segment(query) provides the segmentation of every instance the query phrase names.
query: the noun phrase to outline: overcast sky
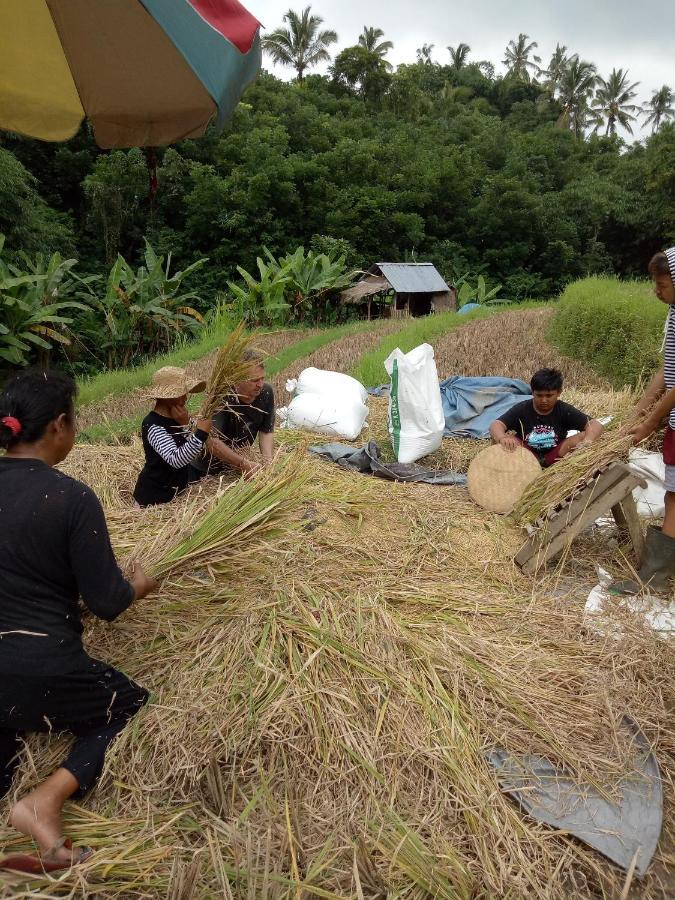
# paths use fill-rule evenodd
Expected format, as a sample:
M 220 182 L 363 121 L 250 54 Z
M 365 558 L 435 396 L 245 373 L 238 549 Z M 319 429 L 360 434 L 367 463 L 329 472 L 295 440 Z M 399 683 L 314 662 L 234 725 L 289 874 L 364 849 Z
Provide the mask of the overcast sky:
M 417 48 L 424 43 L 434 44 L 433 59 L 441 64 L 449 61 L 447 46 L 465 42 L 471 46 L 473 60 L 488 60 L 495 64 L 498 72 L 503 71 L 502 61 L 507 43 L 522 31 L 540 44 L 536 52 L 547 62 L 558 41 L 597 66 L 600 74 L 606 77 L 613 67 L 628 68 L 631 81 L 639 81 L 638 100 L 646 103 L 653 91 L 666 83 L 675 88 L 675 0 L 462 0 L 314 0 L 311 11 L 324 19 L 325 26 L 338 32 L 337 50 L 355 44 L 363 26 L 380 27 L 395 45 L 388 57 L 393 64 L 415 61 Z M 308 0 L 242 0 L 268 31 L 282 24 L 282 17 L 289 7 L 300 12 Z M 262 65 L 284 79 L 292 77 L 291 71 L 274 67 L 266 56 Z

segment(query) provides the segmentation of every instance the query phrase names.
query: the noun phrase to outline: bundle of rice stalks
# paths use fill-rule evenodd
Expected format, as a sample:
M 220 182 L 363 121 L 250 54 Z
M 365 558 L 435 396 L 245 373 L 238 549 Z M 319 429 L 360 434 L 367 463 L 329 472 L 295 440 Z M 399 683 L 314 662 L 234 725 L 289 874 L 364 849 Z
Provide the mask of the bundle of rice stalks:
M 163 579 L 170 575 L 196 569 L 212 572 L 251 539 L 270 538 L 293 526 L 298 508 L 310 502 L 312 494 L 308 487 L 312 472 L 299 454 L 279 458 L 271 467 L 249 480 L 241 478 L 225 487 L 216 494 L 197 492 L 183 504 L 177 504 L 150 541 L 138 549 L 134 555 L 156 579 Z
M 248 378 L 251 365 L 250 361 L 245 359 L 246 352 L 255 338 L 255 334 L 246 332 L 243 321 L 231 332 L 226 341 L 217 353 L 211 373 L 205 398 L 200 411 L 200 418 L 210 418 L 223 408 L 227 397 L 232 394 L 235 384 Z
M 531 524 L 549 517 L 564 501 L 574 498 L 598 472 L 614 461 L 625 460 L 632 443 L 631 436 L 615 430 L 606 434 L 588 446 L 572 452 L 546 470 L 528 486 L 512 513 L 514 519 L 522 525 Z

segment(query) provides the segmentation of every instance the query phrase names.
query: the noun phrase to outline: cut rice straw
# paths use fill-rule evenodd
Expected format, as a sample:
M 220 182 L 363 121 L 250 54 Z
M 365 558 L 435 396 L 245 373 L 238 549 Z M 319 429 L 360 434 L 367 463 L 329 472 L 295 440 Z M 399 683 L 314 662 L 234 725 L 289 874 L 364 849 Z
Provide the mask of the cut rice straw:
M 295 511 L 311 498 L 307 488 L 311 472 L 298 454 L 277 459 L 274 465 L 250 480 L 240 479 L 228 485 L 215 497 L 197 494 L 191 502 L 176 508 L 176 515 L 166 522 L 149 545 L 139 551 L 137 556 L 155 579 L 164 578 L 173 573 L 196 569 L 210 569 L 221 566 L 229 551 L 242 539 L 272 537 L 283 528 L 290 528 Z
M 226 341 L 217 353 L 209 381 L 206 395 L 200 411 L 200 418 L 211 418 L 225 406 L 227 397 L 233 393 L 236 384 L 248 378 L 251 366 L 251 361 L 245 359 L 246 353 L 256 335 L 246 333 L 243 321 L 231 332 Z
M 351 473 L 302 453 L 283 451 L 275 468 L 230 486 L 210 478 L 163 508 L 136 510 L 122 503 L 107 512 L 111 539 L 119 559 L 141 558 L 166 573 L 160 589 L 110 624 L 86 615 L 84 641 L 89 654 L 123 670 L 150 692 L 151 700 L 109 748 L 101 781 L 80 807 L 68 806 L 64 830 L 78 845 L 89 844 L 98 850 L 89 862 L 55 878 L 0 881 L 7 897 L 95 896 L 101 900 L 212 900 L 296 900 L 300 897 L 419 900 L 423 897 L 590 899 L 620 897 L 626 873 L 579 841 L 535 821 L 504 795 L 484 753 L 500 747 L 515 758 L 542 755 L 583 784 L 597 784 L 611 797 L 632 767 L 634 748 L 618 725 L 627 711 L 639 723 L 661 768 L 664 828 L 654 861 L 636 889 L 644 900 L 671 898 L 675 861 L 673 689 L 675 677 L 673 648 L 625 615 L 621 641 L 600 637 L 584 624 L 584 587 L 599 560 L 617 575 L 626 573 L 624 558 L 597 530 L 581 536 L 561 572 L 574 586 L 560 599 L 560 573 L 529 579 L 512 562 L 523 536 L 512 520 L 484 513 L 461 488 L 392 483 Z M 13 789 L 0 808 L 5 823 L 11 803 L 60 765 L 68 745 L 64 737 L 44 734 L 27 738 Z M 99 467 L 93 447 L 79 467 L 88 482 L 124 499 L 130 461 L 110 454 Z M 631 398 L 595 391 L 577 402 L 592 415 L 621 414 Z M 433 464 L 465 461 L 483 445 L 445 441 Z M 0 822 L 0 846 L 12 851 L 31 845 Z M 372 401 L 378 436 L 386 437 L 386 401 Z
M 627 459 L 628 451 L 632 444 L 632 437 L 617 430 L 604 435 L 587 447 L 571 452 L 546 470 L 527 487 L 512 513 L 513 519 L 523 525 L 532 524 L 549 517 L 564 502 L 573 498 L 599 472 L 613 462 Z

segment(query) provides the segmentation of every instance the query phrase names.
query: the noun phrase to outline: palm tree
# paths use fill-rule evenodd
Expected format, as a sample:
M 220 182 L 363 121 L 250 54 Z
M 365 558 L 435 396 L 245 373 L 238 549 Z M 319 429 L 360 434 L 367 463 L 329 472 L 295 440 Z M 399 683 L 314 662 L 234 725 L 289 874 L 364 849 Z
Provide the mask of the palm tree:
M 449 51 L 451 58 L 451 67 L 458 70 L 465 66 L 467 63 L 468 56 L 472 48 L 466 43 L 459 43 L 455 49 L 451 46 L 446 47 Z
M 597 74 L 595 66 L 591 63 L 580 60 L 576 55 L 569 62 L 563 74 L 559 87 L 559 100 L 562 105 L 562 111 L 558 121 L 559 126 L 571 129 L 577 137 L 581 137 L 585 128 L 589 123 L 589 101 L 597 82 Z
M 593 107 L 598 116 L 598 128 L 605 119 L 607 121 L 605 135 L 615 135 L 617 122 L 632 135 L 632 123 L 637 120 L 637 115 L 640 111 L 640 107 L 631 102 L 637 94 L 635 89 L 639 86 L 639 82 L 629 84 L 627 70 L 619 69 L 613 69 L 608 79 L 599 78 L 595 97 L 593 101 Z
M 387 69 L 392 69 L 391 63 L 384 59 L 389 50 L 393 49 L 393 42 L 389 41 L 379 41 L 384 35 L 382 29 L 364 26 L 363 30 L 358 39 L 358 44 L 375 56 L 379 58 Z
M 388 41 L 377 42 L 385 35 L 382 29 L 364 26 L 363 31 L 358 39 L 358 43 L 366 49 L 376 54 L 382 58 L 394 47 L 393 42 Z
M 528 35 L 520 33 L 517 41 L 511 40 L 506 48 L 503 62 L 507 67 L 508 75 L 526 81 L 530 81 L 531 71 L 536 74 L 540 71 L 538 64 L 542 61 L 539 56 L 531 55 L 533 50 L 538 47 L 537 41 L 528 43 L 529 39 Z
M 422 45 L 422 47 L 417 49 L 417 62 L 422 63 L 428 65 L 434 64 L 431 58 L 431 54 L 433 50 L 435 45 L 426 43 Z
M 669 86 L 664 85 L 659 89 L 653 91 L 652 97 L 643 111 L 646 116 L 645 125 L 652 124 L 652 134 L 658 130 L 663 122 L 669 119 L 675 119 L 675 95 Z
M 302 82 L 305 70 L 321 62 L 330 61 L 330 56 L 327 47 L 339 39 L 334 30 L 319 30 L 324 21 L 320 16 L 310 15 L 311 7 L 307 6 L 300 15 L 291 9 L 284 15 L 283 20 L 289 27 L 276 29 L 263 38 L 262 45 L 276 63 L 293 67 L 297 72 L 298 81 Z
M 576 58 L 576 54 L 568 57 L 567 47 L 557 43 L 555 50 L 552 55 L 547 68 L 543 73 L 546 77 L 546 85 L 554 98 L 559 87 L 565 71 L 572 59 Z

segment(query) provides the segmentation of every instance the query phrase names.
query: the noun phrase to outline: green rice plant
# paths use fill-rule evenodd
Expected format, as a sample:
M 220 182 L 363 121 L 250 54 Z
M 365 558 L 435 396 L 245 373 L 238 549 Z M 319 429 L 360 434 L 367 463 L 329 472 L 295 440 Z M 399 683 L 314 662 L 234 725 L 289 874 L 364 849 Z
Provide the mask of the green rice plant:
M 660 348 L 667 307 L 655 297 L 647 282 L 631 281 L 626 282 L 606 277 L 593 277 L 578 281 L 568 286 L 561 297 L 548 336 L 552 343 L 568 356 L 584 361 L 600 374 L 606 376 L 618 387 L 626 385 L 635 386 L 649 378 L 661 363 Z

